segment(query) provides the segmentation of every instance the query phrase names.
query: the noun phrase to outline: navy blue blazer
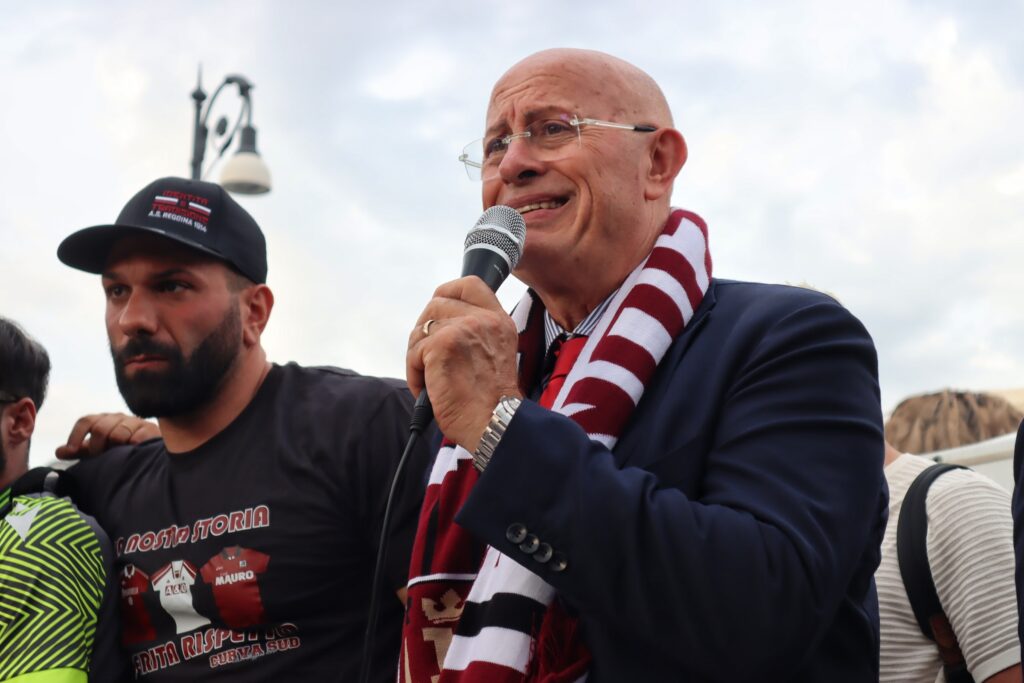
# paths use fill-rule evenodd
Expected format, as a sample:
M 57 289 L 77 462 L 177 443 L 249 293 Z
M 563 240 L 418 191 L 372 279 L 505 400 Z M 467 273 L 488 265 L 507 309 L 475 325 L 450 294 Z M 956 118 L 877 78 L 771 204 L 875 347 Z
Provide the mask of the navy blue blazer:
M 1015 484 L 1012 497 L 1013 533 L 1016 565 L 1015 574 L 1016 590 L 1018 602 L 1018 631 L 1020 640 L 1024 644 L 1024 486 L 1022 486 L 1022 468 L 1024 468 L 1024 421 L 1022 421 L 1016 438 L 1013 465 L 1014 478 Z
M 523 403 L 457 519 L 462 526 L 550 582 L 569 609 L 579 614 L 583 636 L 593 656 L 589 683 L 632 681 L 875 681 L 878 676 L 878 610 L 873 578 L 888 507 L 882 466 L 884 449 L 875 349 L 862 323 L 827 295 L 800 288 L 714 280 L 688 328 L 672 343 L 613 453 L 591 441 L 575 423 L 528 400 Z M 513 524 L 520 524 L 556 550 L 555 559 L 542 563 L 508 539 Z

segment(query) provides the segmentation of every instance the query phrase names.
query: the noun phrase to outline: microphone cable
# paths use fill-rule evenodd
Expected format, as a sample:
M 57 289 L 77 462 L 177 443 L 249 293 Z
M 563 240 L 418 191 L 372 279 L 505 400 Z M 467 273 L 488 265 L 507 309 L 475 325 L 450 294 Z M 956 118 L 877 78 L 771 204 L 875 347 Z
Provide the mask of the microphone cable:
M 462 276 L 476 275 L 495 292 L 521 258 L 526 233 L 526 223 L 517 209 L 502 205 L 496 205 L 487 209 L 465 237 Z M 385 508 L 372 583 L 367 625 L 364 641 L 359 683 L 369 683 L 373 645 L 379 608 L 380 585 L 388 543 L 388 529 L 394 496 L 407 459 L 420 435 L 433 420 L 432 406 L 425 387 L 415 402 L 409 427 L 410 435 L 393 477 Z
M 418 439 L 433 419 L 432 408 L 425 388 L 415 403 L 409 429 L 410 434 L 403 452 L 398 462 L 391 484 L 386 503 L 371 586 L 370 602 L 359 673 L 358 683 L 369 683 L 372 667 L 373 647 L 379 608 L 380 585 L 388 547 L 389 534 L 388 530 L 394 498 L 409 455 L 412 451 Z

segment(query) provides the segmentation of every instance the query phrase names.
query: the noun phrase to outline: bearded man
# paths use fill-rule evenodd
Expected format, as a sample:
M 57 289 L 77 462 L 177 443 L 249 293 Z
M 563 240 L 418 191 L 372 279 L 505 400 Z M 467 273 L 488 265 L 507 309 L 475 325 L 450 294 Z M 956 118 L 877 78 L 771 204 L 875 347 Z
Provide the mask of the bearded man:
M 510 318 L 481 280 L 469 276 L 439 287 L 410 334 L 406 376 L 414 394 L 426 386 L 445 441 L 435 459 L 414 548 L 400 678 L 417 683 L 464 681 L 872 681 L 878 678 L 878 609 L 873 581 L 887 504 L 882 472 L 883 442 L 875 349 L 862 324 L 829 296 L 803 289 L 713 279 L 705 222 L 692 212 L 670 208 L 670 194 L 688 151 L 659 86 L 641 70 L 609 55 L 583 50 L 549 50 L 527 57 L 499 78 L 490 97 L 484 139 L 467 147 L 461 158 L 482 186 L 483 206 L 507 205 L 521 212 L 527 226 L 525 249 L 514 274 L 531 288 Z
M 76 465 L 70 472 L 76 499 L 96 516 L 114 541 L 121 587 L 122 639 L 136 676 L 155 681 L 229 679 L 233 681 L 352 679 L 358 669 L 374 562 L 388 489 L 407 434 L 412 398 L 400 382 L 360 376 L 349 370 L 269 364 L 260 341 L 275 301 L 268 286 L 265 239 L 254 219 L 217 184 L 165 177 L 148 185 L 129 201 L 113 225 L 90 227 L 72 234 L 59 246 L 58 257 L 70 266 L 101 275 L 106 301 L 106 325 L 119 391 L 134 414 L 157 417 L 162 437 Z M 419 502 L 424 454 L 413 453 L 405 485 L 397 491 L 386 580 L 400 599 Z M 392 598 L 383 605 L 374 668 L 387 681 L 396 657 L 402 603 Z

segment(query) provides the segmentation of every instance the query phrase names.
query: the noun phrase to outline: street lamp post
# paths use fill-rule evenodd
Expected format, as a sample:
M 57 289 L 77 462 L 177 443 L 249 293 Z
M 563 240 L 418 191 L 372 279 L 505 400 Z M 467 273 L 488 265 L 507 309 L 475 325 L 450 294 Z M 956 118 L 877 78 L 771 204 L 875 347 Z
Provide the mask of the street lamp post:
M 193 155 L 191 163 L 191 178 L 197 180 L 202 178 L 202 166 L 209 135 L 208 121 L 215 101 L 224 88 L 231 85 L 237 86 L 242 105 L 238 118 L 230 132 L 219 145 L 217 157 L 214 163 L 222 157 L 240 130 L 241 134 L 237 151 L 226 163 L 221 175 L 221 185 L 229 191 L 242 194 L 261 194 L 271 191 L 271 182 L 269 170 L 256 150 L 256 130 L 252 125 L 252 106 L 250 92 L 254 85 L 241 75 L 230 75 L 215 89 L 204 110 L 203 104 L 208 97 L 201 87 L 201 72 L 196 87 L 191 94 L 195 104 L 195 112 L 193 138 Z M 216 124 L 215 133 L 223 137 L 228 131 L 228 119 L 222 116 Z

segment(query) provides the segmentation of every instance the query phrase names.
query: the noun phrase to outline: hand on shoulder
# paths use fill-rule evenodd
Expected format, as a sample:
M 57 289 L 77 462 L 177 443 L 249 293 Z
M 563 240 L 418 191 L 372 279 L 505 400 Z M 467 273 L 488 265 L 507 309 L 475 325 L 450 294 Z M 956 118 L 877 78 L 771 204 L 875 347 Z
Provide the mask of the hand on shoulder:
M 56 458 L 64 460 L 96 456 L 115 446 L 138 443 L 161 436 L 159 428 L 156 424 L 135 416 L 119 413 L 100 413 L 87 415 L 78 419 L 72 429 L 66 444 L 56 449 Z

